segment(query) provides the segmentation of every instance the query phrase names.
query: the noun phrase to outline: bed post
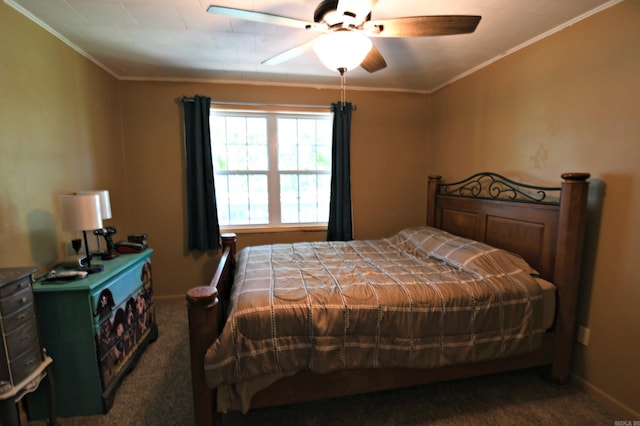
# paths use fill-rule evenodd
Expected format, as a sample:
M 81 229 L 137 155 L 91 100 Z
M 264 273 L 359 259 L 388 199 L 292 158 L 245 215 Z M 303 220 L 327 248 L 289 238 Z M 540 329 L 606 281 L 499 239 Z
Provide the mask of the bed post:
M 435 227 L 435 211 L 436 213 L 435 201 L 438 189 L 441 182 L 441 175 L 430 175 L 428 178 L 427 203 L 427 209 L 426 222 L 427 226 Z
M 204 359 L 207 350 L 218 336 L 224 319 L 221 304 L 218 298 L 218 286 L 224 287 L 223 293 L 227 294 L 228 288 L 227 281 L 233 278 L 234 257 L 236 250 L 236 234 L 222 234 L 222 252 L 216 272 L 209 286 L 201 286 L 190 289 L 186 295 L 188 315 L 191 373 L 194 408 L 194 419 L 196 425 L 212 425 L 221 424 L 221 417 L 216 408 L 216 390 L 209 389 L 204 376 Z
M 555 325 L 556 341 L 551 373 L 551 380 L 561 383 L 567 382 L 575 337 L 578 291 L 580 284 L 581 265 L 586 219 L 586 208 L 588 195 L 589 173 L 564 173 L 563 177 L 558 227 L 557 248 L 554 271 L 554 282 L 558 288 L 557 316 Z
M 211 425 L 219 423 L 214 417 L 215 413 L 216 394 L 209 389 L 203 376 L 204 368 L 204 355 L 208 347 L 205 342 L 213 342 L 217 334 L 217 308 L 218 302 L 217 289 L 203 286 L 190 289 L 187 294 L 188 318 L 190 350 L 191 372 L 195 425 Z

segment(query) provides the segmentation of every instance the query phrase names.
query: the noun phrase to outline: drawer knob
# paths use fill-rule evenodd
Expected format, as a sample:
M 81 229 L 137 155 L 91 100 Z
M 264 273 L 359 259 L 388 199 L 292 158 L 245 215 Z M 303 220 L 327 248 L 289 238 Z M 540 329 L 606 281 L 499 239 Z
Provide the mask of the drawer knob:
M 28 299 L 26 297 L 22 297 L 20 300 L 21 303 L 26 303 Z

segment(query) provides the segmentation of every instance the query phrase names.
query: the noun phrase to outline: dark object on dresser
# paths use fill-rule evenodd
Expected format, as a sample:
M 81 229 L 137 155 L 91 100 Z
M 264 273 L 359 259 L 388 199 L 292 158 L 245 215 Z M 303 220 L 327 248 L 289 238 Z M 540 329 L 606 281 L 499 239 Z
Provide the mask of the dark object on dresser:
M 115 249 L 112 236 L 118 231 L 113 227 L 109 226 L 107 227 L 94 230 L 94 234 L 99 236 L 103 236 L 105 240 L 107 247 L 105 252 L 100 253 L 102 260 L 108 260 L 117 257 L 120 253 Z

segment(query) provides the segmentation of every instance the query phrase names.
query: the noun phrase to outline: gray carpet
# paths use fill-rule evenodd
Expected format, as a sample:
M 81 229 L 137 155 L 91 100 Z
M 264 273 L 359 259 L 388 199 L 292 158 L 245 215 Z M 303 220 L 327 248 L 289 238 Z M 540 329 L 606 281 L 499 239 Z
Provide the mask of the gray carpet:
M 253 411 L 246 415 L 231 413 L 223 417 L 224 425 L 457 425 L 559 425 L 570 424 L 593 425 L 611 425 L 621 418 L 590 395 L 572 385 L 560 387 L 546 381 L 536 369 L 518 372 L 428 385 L 407 389 Z M 193 421 L 188 351 L 186 309 L 184 299 L 157 299 L 156 314 L 159 331 L 159 339 L 149 346 L 134 370 L 126 377 L 116 395 L 112 410 L 106 415 L 58 419 L 61 425 L 192 425 Z M 33 426 L 40 426 L 45 422 L 28 422 Z

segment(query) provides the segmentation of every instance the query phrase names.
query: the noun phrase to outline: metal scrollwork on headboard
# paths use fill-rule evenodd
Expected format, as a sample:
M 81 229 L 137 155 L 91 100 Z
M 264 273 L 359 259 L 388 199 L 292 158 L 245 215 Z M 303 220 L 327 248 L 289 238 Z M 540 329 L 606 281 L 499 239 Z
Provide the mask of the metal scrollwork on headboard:
M 494 173 L 482 172 L 461 181 L 450 183 L 441 183 L 439 187 L 439 194 L 444 195 L 512 201 L 521 202 L 544 203 L 558 205 L 561 187 L 543 187 L 530 185 L 519 183 Z

